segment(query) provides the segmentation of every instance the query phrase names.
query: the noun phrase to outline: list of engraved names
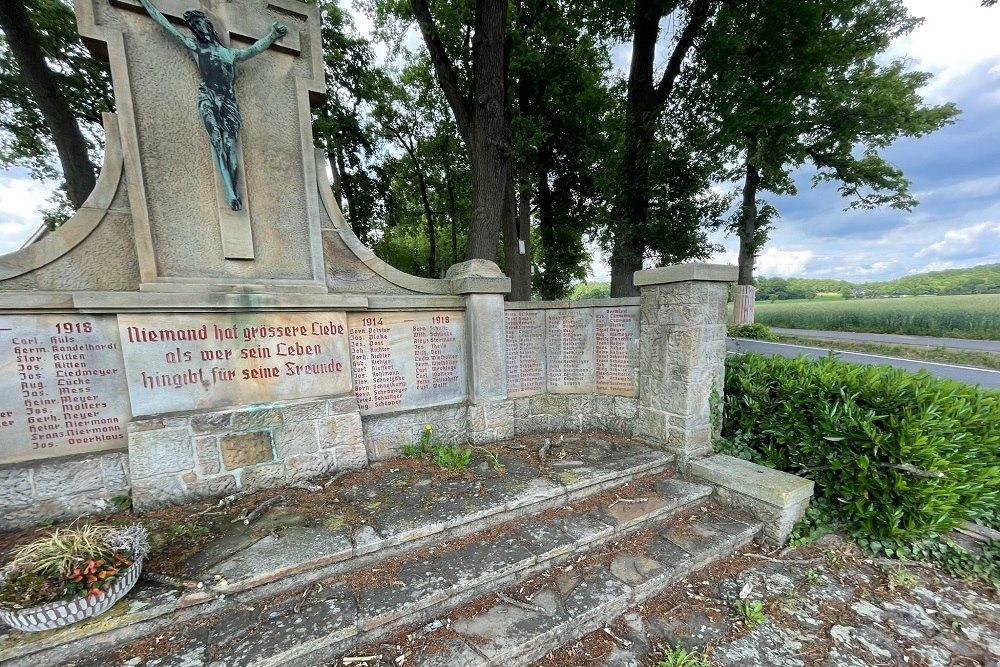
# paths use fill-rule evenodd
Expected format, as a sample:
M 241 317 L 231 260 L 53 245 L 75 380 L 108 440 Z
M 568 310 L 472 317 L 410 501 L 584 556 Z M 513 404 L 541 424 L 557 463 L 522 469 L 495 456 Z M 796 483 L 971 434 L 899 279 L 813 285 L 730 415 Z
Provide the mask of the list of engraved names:
M 0 413 L 0 463 L 5 463 L 120 448 L 126 445 L 125 427 L 130 417 L 121 353 L 114 316 L 27 315 L 0 317 L 0 393 L 4 398 Z
M 351 356 L 355 393 L 361 414 L 372 414 L 444 404 L 463 399 L 465 395 L 464 312 L 441 311 L 437 312 L 389 312 L 351 315 L 349 319 Z
M 529 395 L 544 392 L 546 387 L 545 344 L 545 312 L 537 310 L 521 310 L 513 309 L 505 311 L 505 331 L 508 395 L 513 396 Z
M 628 396 L 638 396 L 639 306 L 634 306 L 583 308 L 508 309 L 505 313 L 508 393 L 512 396 L 525 396 L 544 392 L 561 393 L 597 393 Z

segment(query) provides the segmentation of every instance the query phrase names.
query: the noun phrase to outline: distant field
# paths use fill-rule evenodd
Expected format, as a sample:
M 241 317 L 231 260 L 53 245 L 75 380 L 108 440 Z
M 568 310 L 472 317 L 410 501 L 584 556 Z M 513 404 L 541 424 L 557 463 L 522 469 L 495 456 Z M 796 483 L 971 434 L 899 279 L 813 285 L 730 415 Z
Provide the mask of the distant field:
M 1000 295 L 996 294 L 981 295 L 859 299 L 836 301 L 756 302 L 755 307 L 755 321 L 773 327 L 881 333 L 891 333 L 930 336 L 1000 340 Z

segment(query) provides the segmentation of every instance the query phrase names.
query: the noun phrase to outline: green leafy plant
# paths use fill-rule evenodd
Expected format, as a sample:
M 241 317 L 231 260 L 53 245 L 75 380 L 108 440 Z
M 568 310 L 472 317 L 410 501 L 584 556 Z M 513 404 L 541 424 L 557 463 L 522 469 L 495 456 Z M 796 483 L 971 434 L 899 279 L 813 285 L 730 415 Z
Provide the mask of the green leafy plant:
M 17 549 L 11 561 L 0 573 L 0 604 L 10 608 L 27 608 L 75 596 L 103 595 L 108 586 L 120 576 L 121 571 L 148 554 L 148 534 L 139 524 L 125 528 L 91 524 L 78 526 L 58 529 Z
M 808 477 L 816 482 L 816 498 L 826 500 L 832 516 L 852 533 L 877 544 L 871 549 L 879 552 L 886 541 L 912 542 L 933 537 L 967 520 L 994 521 L 1000 501 L 1000 393 L 922 374 L 884 367 L 858 366 L 827 358 L 816 360 L 744 355 L 727 359 L 723 436 L 752 451 L 752 460 Z
M 184 537 L 193 538 L 204 536 L 209 534 L 209 528 L 193 523 L 187 523 L 183 524 L 173 524 L 168 527 L 171 534 Z
M 457 471 L 466 468 L 469 464 L 471 459 L 472 449 L 458 445 L 449 446 L 445 445 L 437 445 L 435 448 L 434 462 L 439 466 L 444 469 L 452 471 Z
M 116 509 L 126 511 L 132 509 L 132 492 L 130 488 L 126 494 L 113 496 L 110 500 Z
M 916 576 L 907 570 L 902 566 L 897 566 L 889 571 L 887 576 L 889 589 L 894 590 L 897 588 L 909 589 L 918 584 L 919 580 Z
M 479 448 L 483 453 L 487 460 L 491 469 L 495 471 L 502 472 L 505 470 L 505 466 L 499 461 L 499 452 L 485 448 Z
M 760 600 L 741 599 L 736 601 L 734 605 L 736 613 L 739 618 L 748 629 L 752 629 L 767 622 L 767 617 L 763 610 L 763 602 Z
M 819 585 L 823 580 L 814 568 L 809 568 L 806 573 L 805 578 L 806 583 L 811 586 Z
M 660 650 L 662 657 L 655 663 L 654 667 L 709 667 L 710 664 L 707 658 L 702 657 L 696 652 L 689 652 L 681 646 L 675 647 L 661 647 Z
M 755 323 L 738 326 L 731 325 L 727 326 L 727 336 L 735 338 L 740 338 L 769 341 L 777 340 L 777 337 L 771 333 L 768 327 L 759 323 Z

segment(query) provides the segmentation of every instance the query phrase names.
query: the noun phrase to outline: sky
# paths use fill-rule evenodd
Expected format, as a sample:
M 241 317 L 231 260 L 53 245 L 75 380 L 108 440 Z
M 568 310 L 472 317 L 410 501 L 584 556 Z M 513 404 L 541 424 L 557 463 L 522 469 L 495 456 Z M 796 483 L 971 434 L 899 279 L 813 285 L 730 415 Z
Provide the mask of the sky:
M 923 138 L 901 140 L 885 151 L 886 157 L 912 181 L 911 191 L 921 203 L 911 212 L 889 210 L 845 211 L 846 201 L 839 196 L 835 183 L 812 187 L 810 171 L 802 170 L 795 175 L 799 193 L 793 197 L 767 197 L 780 213 L 769 241 L 758 258 L 756 276 L 834 278 L 857 282 L 889 279 L 913 273 L 1000 262 L 1000 40 L 1000 7 L 982 8 L 979 0 L 905 0 L 911 14 L 926 19 L 912 34 L 894 43 L 886 58 L 904 58 L 912 68 L 933 73 L 935 78 L 921 91 L 927 104 L 956 103 L 962 112 L 956 123 Z M 0 172 L 0 254 L 17 250 L 38 226 L 53 185 L 34 182 L 23 168 Z M 737 239 L 720 235 L 713 239 L 727 248 L 709 261 L 736 264 Z M 607 263 L 596 257 L 591 273 L 594 280 L 608 281 Z

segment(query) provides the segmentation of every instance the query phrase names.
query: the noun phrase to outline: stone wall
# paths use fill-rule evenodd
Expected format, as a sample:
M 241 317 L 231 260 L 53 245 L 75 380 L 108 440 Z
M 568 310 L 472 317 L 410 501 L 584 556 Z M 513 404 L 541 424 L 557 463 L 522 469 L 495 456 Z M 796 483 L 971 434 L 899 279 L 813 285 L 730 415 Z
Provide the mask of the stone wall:
M 130 440 L 129 456 L 134 503 L 138 511 L 165 505 L 284 485 L 342 470 L 364 468 L 368 463 L 356 400 L 349 396 L 335 399 L 296 401 L 174 416 L 134 420 L 129 426 Z
M 115 498 L 126 499 L 129 492 L 129 468 L 127 451 L 118 451 L 76 456 L 54 460 L 45 460 L 18 466 L 8 466 L 0 469 L 0 513 L 3 517 L 0 529 L 24 528 L 48 520 L 68 520 L 84 514 L 109 512 L 115 508 Z

